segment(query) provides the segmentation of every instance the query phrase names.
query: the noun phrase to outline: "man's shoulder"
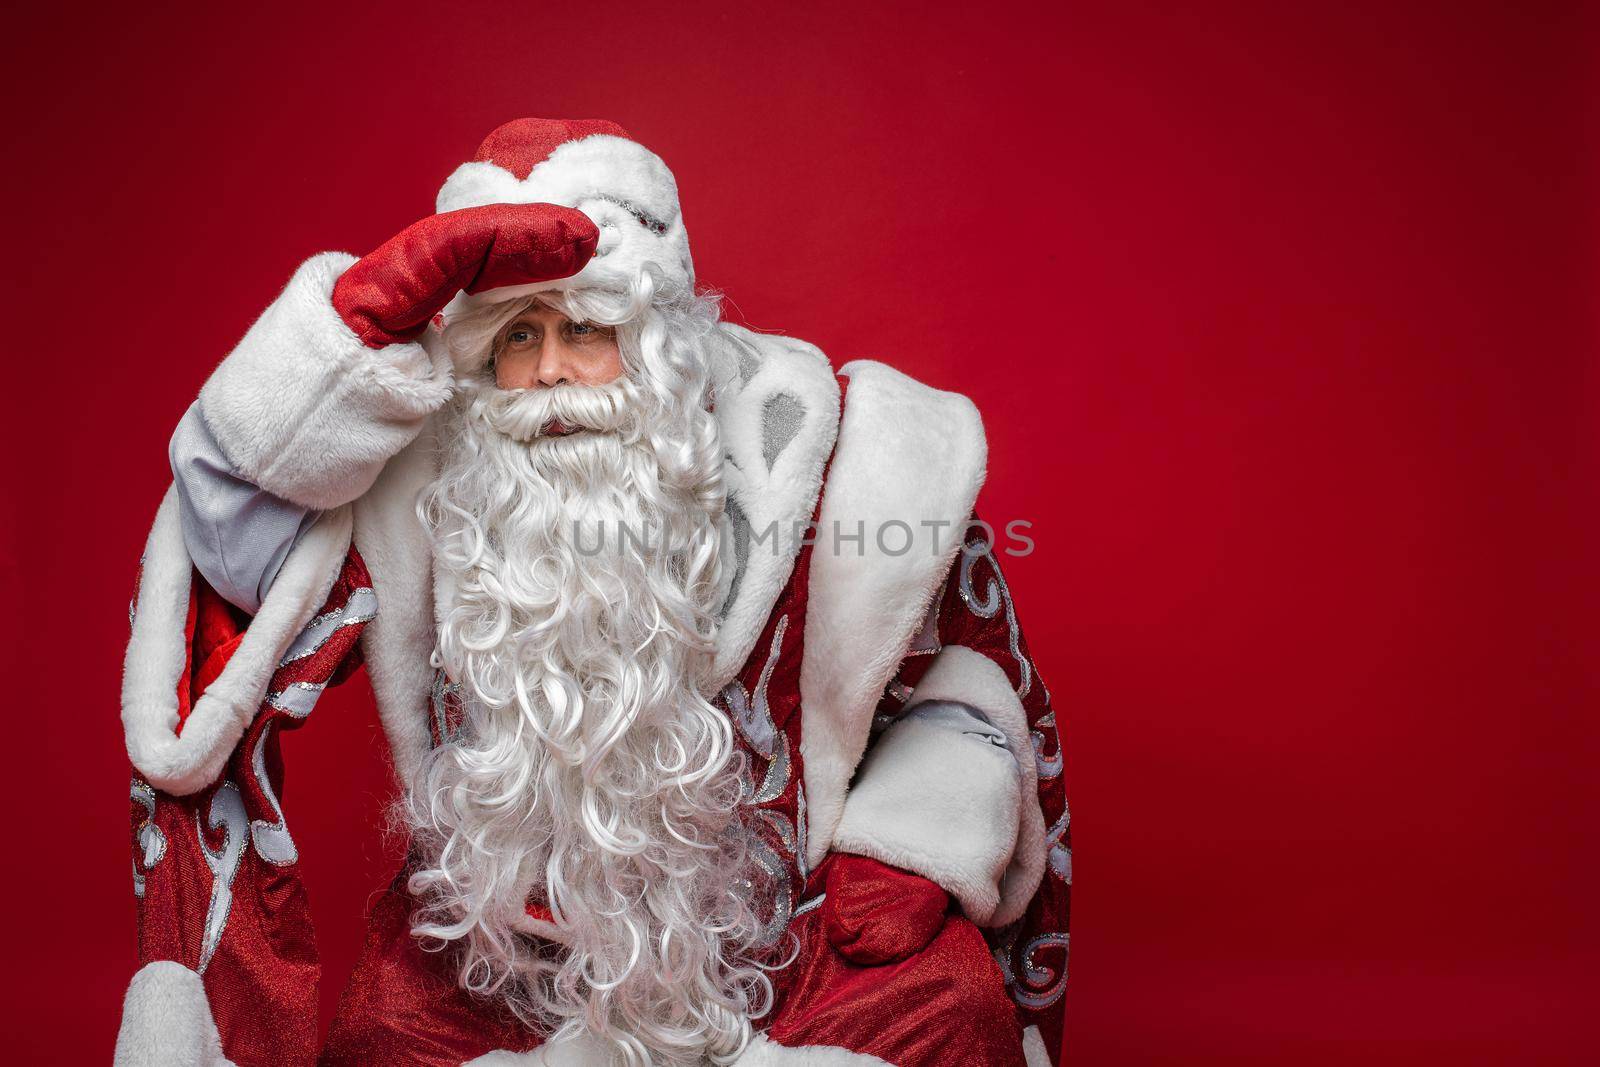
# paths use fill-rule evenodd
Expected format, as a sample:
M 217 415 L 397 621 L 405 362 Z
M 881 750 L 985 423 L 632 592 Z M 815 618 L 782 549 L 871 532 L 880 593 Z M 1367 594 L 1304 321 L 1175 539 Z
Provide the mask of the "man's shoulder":
M 824 523 L 865 521 L 869 527 L 902 524 L 915 528 L 923 522 L 949 519 L 958 523 L 969 517 L 987 472 L 987 443 L 982 419 L 975 404 L 966 396 L 932 387 L 887 364 L 870 360 L 855 360 L 840 368 L 839 375 L 846 381 L 841 422 L 824 489 L 820 518 Z
M 978 453 L 980 466 L 986 453 L 983 423 L 976 405 L 965 395 L 931 386 L 882 361 L 859 359 L 843 364 L 838 373 L 848 381 L 840 447 L 865 445 L 919 460 L 922 465 L 938 467 L 955 453 Z
M 731 323 L 720 323 L 717 330 L 721 350 L 717 355 L 719 380 L 725 382 L 723 392 L 733 398 L 747 392 L 743 387 L 757 380 L 769 385 L 781 378 L 816 396 L 844 391 L 844 419 L 856 422 L 864 433 L 851 434 L 863 444 L 885 443 L 882 438 L 907 425 L 920 425 L 945 436 L 952 445 L 983 446 L 984 436 L 982 420 L 975 405 L 965 395 L 928 385 L 888 363 L 870 359 L 850 360 L 835 371 L 829 359 L 818 346 L 801 339 L 780 334 L 759 332 Z M 764 404 L 773 404 L 771 388 L 758 390 Z M 843 379 L 847 388 L 840 390 L 838 380 Z

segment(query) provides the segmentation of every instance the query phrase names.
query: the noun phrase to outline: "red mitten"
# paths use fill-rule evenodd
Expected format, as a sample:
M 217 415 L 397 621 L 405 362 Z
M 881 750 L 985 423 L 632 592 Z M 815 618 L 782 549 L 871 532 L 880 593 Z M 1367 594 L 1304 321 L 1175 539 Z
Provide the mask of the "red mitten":
M 594 223 L 579 210 L 545 203 L 484 205 L 431 216 L 413 224 L 352 265 L 339 278 L 331 295 L 334 309 L 366 346 L 376 348 L 397 342 L 414 340 L 460 290 L 473 294 L 496 288 L 570 277 L 582 269 L 594 252 L 600 235 Z
M 836 853 L 832 858 L 825 885 L 826 896 L 821 908 L 824 931 L 830 943 L 851 963 L 870 965 L 898 962 L 925 948 L 943 927 L 950 895 L 937 884 L 921 876 L 860 856 Z

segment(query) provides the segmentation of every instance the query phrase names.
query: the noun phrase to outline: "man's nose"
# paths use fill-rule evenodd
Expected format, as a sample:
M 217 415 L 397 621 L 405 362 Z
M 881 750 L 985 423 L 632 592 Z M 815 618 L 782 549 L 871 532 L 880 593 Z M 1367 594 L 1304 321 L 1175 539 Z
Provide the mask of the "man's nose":
M 537 378 L 540 385 L 547 387 L 568 383 L 574 379 L 569 353 L 553 331 L 546 332 L 541 342 L 537 368 Z

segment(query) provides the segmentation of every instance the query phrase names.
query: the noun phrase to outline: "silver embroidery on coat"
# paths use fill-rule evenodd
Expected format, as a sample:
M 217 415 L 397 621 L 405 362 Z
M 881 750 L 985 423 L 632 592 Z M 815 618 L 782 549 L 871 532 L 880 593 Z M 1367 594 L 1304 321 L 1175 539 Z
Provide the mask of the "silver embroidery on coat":
M 807 856 L 808 844 L 807 802 L 803 782 L 797 787 L 796 810 L 797 836 L 797 848 L 795 856 L 799 877 L 803 883 L 810 875 Z
M 790 778 L 790 743 L 787 735 L 779 735 L 776 754 L 769 763 L 761 785 L 750 801 L 753 805 L 768 803 L 779 798 L 786 788 Z
M 344 604 L 312 619 L 295 639 L 280 662 L 280 667 L 314 654 L 337 631 L 347 626 L 369 621 L 377 616 L 378 606 L 376 594 L 370 587 L 360 587 L 352 591 Z
M 793 822 L 781 811 L 757 810 L 750 812 L 745 827 L 751 876 L 739 883 L 760 923 L 759 944 L 769 947 L 785 932 L 794 915 L 794 890 L 784 858 L 793 856 L 802 883 L 806 876 L 803 850 L 805 837 L 803 785 L 797 793 L 797 820 Z M 792 758 L 789 735 L 778 731 L 769 703 L 769 686 L 779 659 L 790 622 L 786 613 L 774 622 L 773 635 L 752 693 L 735 678 L 720 694 L 740 736 L 756 755 L 768 761 L 759 786 L 747 786 L 745 804 L 752 806 L 770 803 L 782 797 L 792 779 Z M 770 832 L 778 843 L 776 850 L 761 831 Z
M 779 658 L 790 618 L 785 613 L 775 624 L 773 637 L 753 694 L 748 694 L 736 679 L 724 689 L 723 695 L 739 732 L 754 751 L 768 762 L 761 784 L 747 803 L 762 804 L 776 800 L 786 789 L 791 777 L 791 756 L 788 736 L 778 731 L 771 714 L 768 699 L 768 687 Z
M 819 893 L 817 896 L 807 899 L 795 907 L 793 914 L 793 918 L 797 918 L 821 906 L 824 902 L 826 898 L 826 893 Z
M 1070 950 L 1069 937 L 1066 933 L 1050 933 L 1037 935 L 1028 942 L 1021 955 L 1024 979 L 1035 988 L 1026 988 L 1019 981 L 1012 964 L 1021 924 L 1017 923 L 1007 928 L 1002 941 L 993 949 L 993 956 L 1001 968 L 1003 979 L 1014 1000 L 1022 1007 L 1036 1010 L 1048 1007 L 1061 998 L 1065 990 L 1067 977 L 1065 961 L 1059 972 L 1039 963 L 1035 954 L 1043 948 L 1061 947 L 1064 959 Z
M 1067 842 L 1067 836 L 1070 825 L 1070 811 L 1064 807 L 1062 814 L 1046 835 L 1046 842 L 1048 850 L 1048 864 L 1051 870 L 1069 886 L 1072 881 L 1072 862 L 1070 846 Z
M 1022 960 L 1025 979 L 1036 991 L 1018 985 L 1013 988 L 1013 998 L 1025 1008 L 1039 1010 L 1054 1004 L 1065 992 L 1067 981 L 1066 955 L 1069 951 L 1069 935 L 1065 933 L 1046 933 L 1032 938 L 1023 949 Z M 1041 949 L 1059 947 L 1063 952 L 1063 962 L 1058 972 L 1037 962 L 1036 955 Z
M 153 822 L 157 801 L 154 789 L 148 783 L 138 779 L 132 779 L 130 783 L 130 800 L 140 805 L 146 813 L 137 830 L 137 842 L 140 853 L 133 865 L 134 891 L 136 898 L 144 898 L 146 875 L 161 862 L 166 853 L 168 841 L 165 833 Z
M 296 862 L 298 858 L 297 848 L 287 828 L 282 808 L 270 782 L 264 762 L 268 738 L 274 724 L 270 722 L 263 726 L 252 757 L 252 770 L 258 787 L 275 815 L 274 821 L 252 820 L 250 826 L 252 843 L 255 851 L 261 859 L 276 866 L 287 866 Z
M 757 943 L 763 947 L 771 947 L 787 929 L 793 915 L 793 901 L 783 861 L 767 842 L 755 833 L 749 833 L 748 859 L 759 869 L 762 884 L 758 885 L 755 879 L 744 880 L 741 885 L 749 894 L 749 902 L 753 912 L 759 918 L 765 915 L 757 935 Z
M 222 847 L 214 851 L 207 842 L 199 810 L 195 813 L 196 835 L 205 861 L 214 878 L 207 911 L 197 972 L 204 973 L 225 929 L 232 903 L 231 887 L 243 857 L 249 828 L 248 819 L 240 793 L 233 783 L 225 781 L 210 799 L 206 821 L 210 827 L 224 832 Z
M 758 354 L 744 341 L 731 335 L 723 335 L 736 342 L 738 349 L 738 372 L 741 384 L 748 384 L 761 369 L 762 362 Z
M 1039 719 L 1030 735 L 1036 760 L 1038 778 L 1041 782 L 1052 780 L 1062 773 L 1064 766 L 1064 752 L 1060 743 L 1059 732 L 1056 738 L 1056 754 L 1052 757 L 1046 757 L 1043 753 L 1048 740 L 1044 731 L 1056 732 L 1055 712 L 1051 711 Z
M 800 432 L 803 426 L 806 409 L 797 398 L 788 393 L 777 393 L 767 399 L 763 407 L 763 456 L 767 469 L 771 470 L 776 459 Z
M 793 853 L 796 848 L 796 834 L 794 828 L 782 814 L 774 811 L 764 810 L 757 813 L 758 817 L 775 832 L 785 852 Z
M 1009 589 L 992 554 L 991 546 L 985 543 L 981 552 L 973 552 L 970 545 L 962 546 L 959 579 L 959 595 L 973 614 L 983 618 L 992 618 L 1003 604 L 1006 613 L 1009 635 L 1009 648 L 1019 669 L 1019 682 L 1016 692 L 1019 699 L 1025 698 L 1032 688 L 1033 667 L 1020 650 L 1020 631 Z M 971 570 L 977 558 L 989 558 L 993 575 L 985 591 L 984 599 L 979 602 L 973 589 Z
M 266 694 L 266 703 L 296 719 L 304 719 L 310 714 L 325 688 L 324 683 L 302 681 L 293 683 L 282 690 Z
M 767 759 L 773 759 L 778 733 L 768 704 L 768 685 L 781 653 L 782 644 L 788 627 L 788 614 L 778 618 L 769 650 L 753 694 L 747 694 L 742 685 L 736 681 L 729 684 L 724 693 L 741 733 L 756 752 Z

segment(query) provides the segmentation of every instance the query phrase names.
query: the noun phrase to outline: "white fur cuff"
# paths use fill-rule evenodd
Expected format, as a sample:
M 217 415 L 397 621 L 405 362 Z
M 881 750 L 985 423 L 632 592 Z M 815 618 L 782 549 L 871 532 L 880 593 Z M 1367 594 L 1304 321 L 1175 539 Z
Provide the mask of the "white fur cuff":
M 869 750 L 848 796 L 833 845 L 836 851 L 866 856 L 929 878 L 952 894 L 975 923 L 988 924 L 1000 901 L 999 883 L 1015 847 L 1021 798 L 1019 768 L 1001 732 L 964 704 L 929 702 L 891 725 Z
M 232 1067 L 224 1054 L 200 974 L 174 961 L 157 961 L 146 965 L 133 977 L 127 990 L 114 1056 L 115 1067 Z
M 124 737 L 130 761 L 157 789 L 179 796 L 195 793 L 215 781 L 258 708 L 284 652 L 329 594 L 343 564 L 350 542 L 350 508 L 338 509 L 323 516 L 290 553 L 264 603 L 222 671 L 196 700 L 180 731 L 177 682 L 187 668 L 189 650 L 186 632 L 192 565 L 182 540 L 176 491 L 170 488 L 157 514 L 145 552 L 131 634 L 125 655 L 122 694 Z
M 909 707 L 932 701 L 957 701 L 981 710 L 988 720 L 1004 734 L 1019 771 L 1021 801 L 1015 848 L 1000 884 L 1000 903 L 986 925 L 1004 926 L 1021 917 L 1042 879 L 1047 855 L 1045 820 L 1039 803 L 1036 755 L 1025 711 L 1004 671 L 994 660 L 965 646 L 945 645 L 917 685 Z
M 229 460 L 243 477 L 269 492 L 309 509 L 327 510 L 357 498 L 372 485 L 385 462 L 418 435 L 426 417 L 444 403 L 451 391 L 449 362 L 442 350 L 431 356 L 420 343 L 396 344 L 378 350 L 364 346 L 330 304 L 334 283 L 355 258 L 341 253 L 326 253 L 307 260 L 203 387 L 199 398 L 202 416 Z

